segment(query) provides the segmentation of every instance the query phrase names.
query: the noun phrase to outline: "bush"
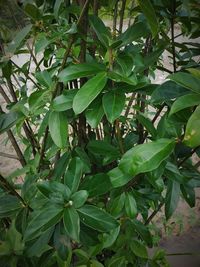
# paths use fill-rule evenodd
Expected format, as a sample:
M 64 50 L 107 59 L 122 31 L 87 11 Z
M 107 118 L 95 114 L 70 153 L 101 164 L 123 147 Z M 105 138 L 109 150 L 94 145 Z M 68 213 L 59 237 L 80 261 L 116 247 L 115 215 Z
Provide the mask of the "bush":
M 148 256 L 147 248 L 156 245 L 153 241 L 153 234 L 149 225 L 163 206 L 167 221 L 175 211 L 180 195 L 192 208 L 195 204 L 195 193 L 194 188 L 200 185 L 199 173 L 191 158 L 194 153 L 200 154 L 200 70 L 197 62 L 199 54 L 199 44 L 194 41 L 199 35 L 199 23 L 200 13 L 198 0 L 178 1 L 136 1 L 104 1 L 92 0 L 66 1 L 62 0 L 50 1 L 23 1 L 23 10 L 31 20 L 15 37 L 13 42 L 3 48 L 5 52 L 1 60 L 2 73 L 0 90 L 7 103 L 6 114 L 1 109 L 0 122 L 0 133 L 6 133 L 16 152 L 17 157 L 22 167 L 7 177 L 0 176 L 0 206 L 1 228 L 0 259 L 3 266 L 108 266 L 168 266 L 164 252 L 160 250 L 152 257 Z M 19 66 L 13 59 L 13 55 L 22 55 L 28 52 L 29 58 L 23 66 Z M 152 82 L 160 69 L 167 77 L 163 84 L 156 84 Z M 175 28 L 178 24 L 180 28 L 180 36 L 187 36 L 187 41 L 180 43 L 175 35 Z M 161 56 L 168 51 L 172 67 L 165 66 Z M 114 21 L 111 29 L 104 24 L 105 19 Z M 18 182 L 18 176 L 23 176 L 23 182 Z

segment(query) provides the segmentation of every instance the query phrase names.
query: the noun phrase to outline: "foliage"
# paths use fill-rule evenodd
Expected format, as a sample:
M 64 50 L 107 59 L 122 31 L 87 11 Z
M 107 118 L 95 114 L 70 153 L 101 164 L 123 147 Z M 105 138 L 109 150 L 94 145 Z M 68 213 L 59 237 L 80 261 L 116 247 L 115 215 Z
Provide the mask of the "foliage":
M 0 133 L 7 133 L 22 167 L 7 177 L 0 176 L 0 220 L 0 260 L 3 266 L 34 266 L 98 266 L 147 266 L 151 267 L 168 266 L 162 249 L 152 257 L 148 256 L 148 247 L 154 246 L 150 223 L 164 205 L 167 221 L 176 209 L 180 195 L 192 208 L 195 204 L 195 187 L 200 186 L 200 175 L 190 159 L 195 152 L 199 153 L 200 139 L 199 125 L 200 101 L 200 70 L 198 65 L 199 45 L 195 40 L 199 35 L 200 10 L 198 0 L 172 1 L 134 1 L 118 0 L 107 1 L 89 0 L 69 1 L 64 0 L 46 1 L 41 0 L 31 1 L 24 0 L 22 9 L 30 18 L 27 25 L 16 34 L 14 41 L 4 47 L 1 61 L 2 73 L 0 91 L 7 102 L 7 106 L 0 116 Z M 157 84 L 152 82 L 157 70 L 163 71 L 167 77 L 165 83 Z M 13 55 L 22 55 L 27 52 L 30 58 L 20 67 L 13 59 Z M 180 27 L 180 36 L 186 36 L 190 41 L 179 43 L 174 31 L 176 24 Z M 162 56 L 166 51 L 170 54 L 171 68 L 163 65 Z M 106 15 L 113 19 L 113 26 L 107 27 L 102 20 Z M 19 184 L 17 178 L 23 174 L 23 182 Z M 20 138 L 20 145 L 15 139 Z

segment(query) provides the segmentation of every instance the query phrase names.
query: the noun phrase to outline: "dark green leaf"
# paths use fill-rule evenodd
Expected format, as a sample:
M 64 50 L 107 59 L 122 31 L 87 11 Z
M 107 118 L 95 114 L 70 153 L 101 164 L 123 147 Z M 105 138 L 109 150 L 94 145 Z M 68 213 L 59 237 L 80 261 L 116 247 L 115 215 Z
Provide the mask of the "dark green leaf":
M 29 17 L 36 21 L 36 20 L 40 20 L 41 16 L 41 14 L 39 10 L 35 5 L 28 3 L 27 3 L 24 8 L 25 11 Z
M 89 124 L 92 128 L 96 128 L 100 122 L 104 114 L 104 112 L 102 104 L 102 99 L 97 97 L 94 101 L 90 104 L 85 113 L 86 119 Z
M 72 65 L 60 72 L 59 76 L 59 80 L 62 82 L 66 82 L 79 78 L 86 77 L 97 74 L 100 72 L 105 71 L 105 66 L 101 64 L 95 63 L 81 63 L 83 64 Z
M 178 98 L 173 104 L 170 111 L 169 116 L 177 112 L 186 108 L 195 106 L 196 105 L 200 104 L 200 95 L 196 94 L 188 94 Z
M 195 191 L 193 187 L 183 184 L 180 185 L 182 186 L 180 186 L 182 194 L 185 200 L 189 205 L 191 208 L 195 206 Z
M 76 95 L 73 101 L 73 109 L 76 114 L 78 114 L 84 111 L 90 104 L 98 95 L 103 89 L 105 87 L 107 80 L 106 73 L 102 72 L 100 74 L 99 72 L 96 76 L 92 78 L 83 85 Z
M 140 236 L 142 239 L 143 240 L 147 243 L 148 246 L 152 247 L 152 237 L 150 232 L 147 227 L 147 226 L 144 225 L 141 221 L 137 220 L 132 220 L 132 223 L 136 231 Z
M 98 38 L 102 45 L 107 48 L 109 47 L 109 41 L 111 37 L 111 35 L 108 29 L 104 24 L 103 21 L 98 17 L 93 15 L 91 16 L 90 17 L 90 23 Z
M 199 105 L 189 119 L 187 123 L 185 133 L 184 140 L 184 144 L 185 144 L 190 147 L 194 148 L 200 145 L 200 110 L 200 105 Z
M 66 153 L 65 153 L 61 156 L 59 160 L 56 161 L 52 175 L 52 179 L 58 180 L 61 179 L 62 175 L 65 173 L 68 163 L 69 163 L 70 155 L 67 151 Z
M 180 195 L 180 185 L 177 181 L 173 180 L 169 180 L 168 183 L 166 196 L 165 201 L 165 215 L 167 220 L 169 219 L 175 210 L 178 204 L 179 199 Z
M 77 212 L 73 207 L 68 207 L 70 208 L 66 208 L 65 207 L 63 216 L 64 226 L 66 231 L 69 236 L 74 240 L 78 242 L 79 241 L 80 225 L 80 221 L 79 216 Z
M 105 156 L 110 155 L 114 155 L 119 156 L 119 150 L 118 148 L 113 146 L 109 143 L 107 141 L 99 140 L 91 140 L 88 144 L 87 149 L 93 153 L 96 154 L 104 155 Z
M 68 133 L 68 125 L 65 112 L 60 112 L 52 111 L 49 116 L 49 130 L 52 138 L 54 142 L 59 148 L 63 148 L 66 147 L 67 143 Z
M 157 19 L 157 15 L 156 14 L 153 6 L 150 0 L 138 0 L 138 2 L 142 10 L 142 11 L 147 19 L 148 22 L 150 26 L 153 37 L 155 37 L 157 34 L 159 30 L 159 24 Z
M 112 200 L 110 200 L 109 205 L 109 210 L 112 216 L 113 215 L 114 217 L 118 217 L 122 211 L 124 207 L 125 203 L 125 199 L 126 199 L 124 191 L 123 193 L 114 199 Z
M 167 77 L 174 81 L 178 84 L 196 93 L 200 94 L 200 85 L 199 87 L 200 82 L 200 78 L 198 78 L 189 73 L 182 72 L 179 72 L 172 74 Z
M 112 187 L 109 176 L 107 174 L 103 173 L 99 173 L 93 176 L 86 176 L 81 184 L 80 188 L 88 191 L 90 197 L 92 197 L 96 196 L 101 195 L 109 191 L 111 188 Z
M 153 124 L 150 119 L 146 117 L 141 113 L 142 114 L 138 114 L 137 117 L 138 121 L 142 124 L 151 135 L 153 139 L 155 139 L 157 134 L 157 132 Z
M 21 208 L 22 210 L 22 204 L 18 199 L 16 196 L 8 195 L 4 195 L 0 197 L 0 218 L 7 217 L 12 216 L 10 215 L 16 214 Z
M 0 134 L 8 130 L 14 125 L 19 122 L 19 121 L 24 119 L 24 115 L 22 113 L 18 112 L 16 112 L 10 111 L 9 113 L 5 113 L 0 115 Z
M 81 207 L 82 206 L 83 206 L 87 199 L 89 194 L 88 193 L 86 190 L 82 190 L 75 192 L 71 197 L 72 202 L 73 200 L 73 205 L 76 209 Z
M 110 123 L 113 123 L 120 115 L 123 110 L 123 109 L 125 105 L 125 100 L 126 98 L 124 94 L 120 94 L 116 92 L 112 91 L 108 92 L 109 93 L 104 94 L 103 99 L 103 107 L 107 118 Z
M 76 157 L 71 160 L 67 171 L 65 175 L 64 181 L 67 186 L 69 187 L 72 192 L 76 192 L 79 186 L 80 181 L 83 174 L 83 167 L 84 169 L 83 163 L 81 159 L 77 157 Z
M 79 212 L 81 221 L 88 226 L 99 231 L 104 232 L 108 232 L 112 230 L 118 226 L 118 224 L 116 220 L 110 215 L 104 211 L 94 206 L 90 205 L 86 205 L 82 207 L 77 211 Z
M 147 259 L 148 257 L 148 253 L 146 248 L 143 243 L 137 240 L 132 240 L 131 245 L 131 249 L 133 253 L 137 256 L 141 258 L 143 258 Z

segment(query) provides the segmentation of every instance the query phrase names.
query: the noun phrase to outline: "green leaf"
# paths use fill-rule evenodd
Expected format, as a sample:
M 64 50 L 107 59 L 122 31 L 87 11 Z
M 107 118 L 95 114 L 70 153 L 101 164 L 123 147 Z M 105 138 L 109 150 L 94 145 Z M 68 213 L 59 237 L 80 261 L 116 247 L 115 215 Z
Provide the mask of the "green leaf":
M 104 211 L 94 206 L 90 205 L 86 205 L 82 207 L 77 211 L 79 212 L 81 221 L 86 225 L 96 230 L 103 232 L 108 232 L 112 230 L 118 226 L 118 222 L 110 215 Z
M 195 110 L 189 119 L 187 123 L 185 133 L 184 140 L 184 144 L 190 147 L 194 148 L 200 145 L 200 104 Z
M 36 21 L 36 20 L 40 20 L 41 19 L 41 15 L 40 11 L 35 5 L 28 3 L 27 3 L 24 8 L 25 11 L 27 15 L 31 18 Z
M 175 145 L 175 141 L 170 139 L 165 139 L 163 138 L 152 142 L 139 145 L 136 146 L 126 152 L 123 156 L 119 164 L 119 169 L 124 173 L 129 175 L 133 177 L 140 173 L 143 173 L 151 171 L 157 168 L 161 163 L 164 160 L 172 153 Z
M 79 186 L 80 181 L 83 174 L 83 167 L 84 169 L 83 163 L 81 159 L 77 157 L 76 157 L 71 160 L 67 171 L 64 178 L 64 183 L 69 187 L 72 192 L 76 192 Z
M 21 44 L 30 32 L 32 28 L 32 24 L 31 26 L 30 24 L 25 27 L 19 32 L 17 34 L 10 44 L 8 46 L 8 52 L 13 54 L 19 49 Z
M 73 109 L 76 114 L 79 114 L 85 110 L 90 104 L 98 95 L 103 89 L 105 87 L 107 80 L 106 73 L 102 72 L 100 73 L 99 73 L 84 84 L 80 89 L 76 95 L 73 102 Z
M 98 97 L 90 104 L 85 113 L 86 119 L 89 124 L 92 128 L 96 128 L 100 122 L 104 114 L 104 112 L 102 104 L 102 99 L 99 97 Z
M 8 195 L 4 195 L 0 197 L 0 218 L 8 217 L 12 216 L 12 215 L 17 213 L 21 208 L 22 210 L 22 204 L 16 196 Z
M 157 132 L 153 124 L 150 119 L 146 117 L 141 113 L 142 114 L 139 114 L 136 116 L 138 120 L 146 129 L 151 135 L 153 139 L 155 139 L 157 134 Z
M 65 0 L 56 0 L 54 6 L 54 14 L 57 19 L 59 12 L 61 5 L 64 1 Z
M 109 202 L 109 210 L 112 216 L 117 217 L 119 216 L 123 209 L 125 204 L 125 201 L 126 197 L 124 191 L 123 193 L 115 198 Z
M 150 26 L 153 37 L 155 37 L 157 34 L 159 30 L 159 23 L 157 19 L 157 16 L 154 9 L 153 5 L 152 5 L 150 0 L 138 0 L 138 2 L 142 11 L 148 22 Z
M 109 262 L 109 263 L 108 267 L 117 267 L 115 266 L 120 267 L 124 267 L 126 264 L 126 260 L 125 256 L 120 256 L 122 257 L 113 257 Z
M 61 156 L 59 160 L 56 161 L 52 175 L 52 179 L 59 180 L 65 172 L 70 159 L 70 153 L 67 152 L 65 153 Z
M 60 112 L 52 111 L 49 116 L 49 130 L 52 138 L 54 142 L 59 148 L 63 148 L 66 147 L 67 143 L 68 133 L 68 125 L 65 112 Z
M 108 29 L 104 24 L 102 20 L 98 17 L 93 15 L 89 17 L 90 23 L 98 38 L 102 45 L 107 48 L 109 47 L 109 41 L 111 38 L 111 34 Z
M 86 176 L 81 184 L 80 188 L 88 191 L 90 197 L 92 197 L 104 194 L 110 190 L 112 186 L 108 175 L 104 173 L 99 173 L 93 176 Z
M 53 81 L 52 80 L 50 73 L 46 70 L 45 70 L 41 72 L 37 72 L 35 75 L 36 78 L 38 82 L 42 85 L 47 88 L 51 88 L 52 86 Z
M 82 206 L 83 206 L 87 199 L 89 194 L 88 193 L 86 190 L 82 190 L 75 192 L 71 197 L 72 202 L 73 200 L 73 205 L 76 209 L 81 207 Z
M 70 90 L 65 93 L 58 96 L 52 101 L 52 109 L 55 111 L 64 111 L 68 110 L 72 108 L 73 100 L 75 96 L 75 95 L 77 92 L 77 90 Z
M 118 226 L 118 227 L 110 231 L 110 233 L 104 233 L 103 236 L 103 248 L 107 248 L 113 245 L 117 238 L 119 234 L 120 230 L 120 226 Z
M 10 111 L 9 113 L 4 113 L 0 115 L 0 134 L 1 134 L 6 131 L 10 129 L 10 128 L 21 120 L 25 118 L 24 117 L 23 113 Z
M 45 34 L 43 33 L 39 33 L 41 34 L 38 34 L 35 45 L 35 53 L 37 54 L 45 49 L 50 43 L 51 42 L 47 39 Z
M 115 168 L 108 172 L 109 178 L 110 176 L 111 183 L 113 187 L 118 187 L 122 186 L 128 182 L 133 178 L 132 175 L 125 174 L 125 173 L 121 171 L 117 166 L 116 168 Z
M 180 185 L 177 181 L 173 180 L 169 180 L 168 183 L 166 196 L 165 201 L 165 215 L 167 220 L 171 217 L 176 208 L 177 207 L 180 195 Z
M 119 149 L 116 147 L 115 147 L 108 142 L 103 140 L 92 140 L 88 143 L 87 148 L 91 153 L 103 155 L 105 156 L 110 155 L 114 155 L 119 156 Z
M 126 98 L 124 94 L 120 94 L 116 92 L 112 91 L 108 92 L 109 93 L 104 94 L 102 101 L 103 101 L 103 107 L 107 118 L 110 123 L 113 123 L 121 114 L 125 105 L 125 102 Z
M 121 40 L 123 42 L 120 45 L 120 47 L 122 47 L 135 41 L 142 37 L 146 37 L 149 33 L 149 31 L 146 26 L 146 24 L 142 22 L 138 22 L 138 23 L 133 24 L 129 27 L 128 28 L 125 32 L 118 36 L 117 41 Z
M 175 113 L 186 108 L 194 106 L 200 104 L 200 95 L 196 94 L 187 94 L 187 95 L 180 97 L 174 102 L 171 108 L 169 115 L 170 116 Z
M 120 73 L 118 73 L 114 71 L 109 71 L 108 73 L 108 77 L 112 80 L 116 82 L 121 82 L 119 83 L 123 82 L 131 85 L 136 85 L 137 83 L 137 78 L 134 74 L 131 76 L 127 77 L 127 76 Z
M 196 200 L 195 196 L 195 192 L 194 188 L 186 184 L 185 186 L 185 184 L 181 184 L 181 186 L 180 186 L 182 194 L 185 200 L 191 208 L 195 206 L 195 200 Z
M 77 212 L 73 207 L 68 207 L 70 208 L 66 208 L 65 207 L 63 216 L 64 226 L 66 231 L 69 236 L 74 240 L 78 242 L 79 242 L 80 225 L 80 221 L 79 216 Z
M 130 193 L 126 193 L 125 202 L 125 209 L 127 216 L 131 218 L 132 219 L 136 217 L 137 213 L 137 205 L 135 200 L 132 194 Z
M 68 81 L 80 78 L 98 74 L 100 72 L 105 71 L 105 66 L 101 64 L 95 63 L 81 63 L 83 64 L 72 65 L 66 68 L 59 73 L 58 78 L 59 76 L 59 81 L 64 82 L 68 82 Z
M 199 87 L 200 82 L 200 78 L 198 78 L 189 73 L 182 72 L 179 72 L 172 74 L 167 77 L 172 80 L 178 84 L 196 93 L 200 94 L 200 85 Z
M 26 241 L 31 240 L 35 238 L 40 235 L 40 234 L 56 224 L 61 218 L 63 210 L 64 209 L 60 206 L 50 204 L 46 206 L 38 212 L 34 214 L 34 216 L 30 222 L 29 223 L 25 231 L 24 236 L 24 240 Z
M 137 240 L 132 240 L 131 243 L 131 249 L 133 253 L 137 256 L 141 258 L 143 258 L 147 259 L 148 257 L 148 253 L 146 248 L 143 243 Z
M 90 265 L 90 267 L 104 267 L 104 265 L 98 261 L 94 260 L 91 260 Z
M 147 227 L 148 226 L 146 226 L 140 221 L 135 219 L 131 221 L 131 222 L 134 227 L 134 228 L 139 235 L 140 235 L 141 239 L 145 241 L 146 242 L 148 246 L 152 247 L 152 237 L 150 232 Z

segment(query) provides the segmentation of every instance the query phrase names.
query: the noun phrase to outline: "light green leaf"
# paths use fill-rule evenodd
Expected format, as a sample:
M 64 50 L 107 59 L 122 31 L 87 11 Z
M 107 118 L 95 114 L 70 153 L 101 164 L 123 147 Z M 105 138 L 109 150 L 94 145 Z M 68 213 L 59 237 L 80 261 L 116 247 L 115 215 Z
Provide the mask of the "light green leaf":
M 67 143 L 68 131 L 68 125 L 65 112 L 60 112 L 52 111 L 49 116 L 49 128 L 51 136 L 54 142 L 59 148 L 63 148 L 66 147 Z
M 147 259 L 148 257 L 148 253 L 146 248 L 144 244 L 141 242 L 137 240 L 132 240 L 131 243 L 131 249 L 135 255 L 141 258 L 143 258 Z
M 125 209 L 127 216 L 131 218 L 132 219 L 136 217 L 137 213 L 137 205 L 135 200 L 132 194 L 130 193 L 126 193 L 125 202 Z
M 110 231 L 110 233 L 104 233 L 103 236 L 103 248 L 107 248 L 113 245 L 117 238 L 119 234 L 120 230 L 120 226 L 118 226 L 118 227 Z
M 102 104 L 102 99 L 97 97 L 94 101 L 90 104 L 85 113 L 86 119 L 89 124 L 92 128 L 96 128 L 100 122 L 104 114 L 104 112 Z
M 98 95 L 103 89 L 105 87 L 107 80 L 106 73 L 102 72 L 93 77 L 83 85 L 76 95 L 73 101 L 73 109 L 76 114 L 79 114 L 85 110 L 90 104 Z
M 120 115 L 123 110 L 123 109 L 125 105 L 125 100 L 126 98 L 124 94 L 120 94 L 116 92 L 112 91 L 108 92 L 109 93 L 104 94 L 103 99 L 103 107 L 107 118 L 110 123 L 113 123 Z
M 194 148 L 200 145 L 200 104 L 195 110 L 189 119 L 187 123 L 185 133 L 184 140 L 184 144 L 185 144 L 190 147 Z
M 38 71 L 35 75 L 35 76 L 37 80 L 40 84 L 41 85 L 42 85 L 47 88 L 51 88 L 53 83 L 50 73 L 46 70 L 43 71 L 39 72 Z
M 50 43 L 51 42 L 47 39 L 45 34 L 43 33 L 39 33 L 41 34 L 38 34 L 35 45 L 35 53 L 37 54 L 45 49 Z
M 32 24 L 31 26 L 30 24 L 25 27 L 19 32 L 18 33 L 12 41 L 8 46 L 8 52 L 13 54 L 19 49 L 21 44 L 27 36 L 31 30 L 32 28 Z
M 192 68 L 188 68 L 187 71 L 188 71 L 195 77 L 200 79 L 200 70 L 198 69 Z
M 175 210 L 178 204 L 179 199 L 180 195 L 180 185 L 177 181 L 173 180 L 169 180 L 168 183 L 166 196 L 165 201 L 165 215 L 167 220 L 169 219 Z
M 174 102 L 171 108 L 169 115 L 170 116 L 175 113 L 186 108 L 194 106 L 200 104 L 200 95 L 196 94 L 187 94 L 187 95 L 180 97 Z
M 59 74 L 59 81 L 63 82 L 67 82 L 78 78 L 87 77 L 89 76 L 98 74 L 100 72 L 105 71 L 105 66 L 101 64 L 95 63 L 81 63 L 83 64 L 72 65 L 66 68 L 62 71 Z
M 157 34 L 159 30 L 159 23 L 157 19 L 157 16 L 154 9 L 153 5 L 152 5 L 150 0 L 138 0 L 138 2 L 142 11 L 148 22 L 150 26 L 153 37 L 155 37 Z
M 140 173 L 143 173 L 151 171 L 157 168 L 163 160 L 164 160 L 171 154 L 173 150 L 175 145 L 175 141 L 170 139 L 163 139 L 165 138 L 148 143 L 142 144 L 132 148 L 124 154 L 119 164 L 119 169 L 123 172 L 130 175 L 134 176 Z
M 56 111 L 64 111 L 68 110 L 72 108 L 73 100 L 75 96 L 75 95 L 77 92 L 77 90 L 70 90 L 66 92 L 65 93 L 58 96 L 53 100 L 52 105 L 52 109 Z
M 65 207 L 63 216 L 64 226 L 66 231 L 71 238 L 76 241 L 79 242 L 80 225 L 80 221 L 79 216 L 77 212 L 73 207 L 68 207 L 70 208 L 66 208 Z
M 117 167 L 108 172 L 109 178 L 110 176 L 111 183 L 113 186 L 114 187 L 118 187 L 122 186 L 128 182 L 134 177 L 131 175 L 126 174 L 123 172 Z
M 77 211 L 79 212 L 81 221 L 88 226 L 96 230 L 103 232 L 108 232 L 112 230 L 118 226 L 118 222 L 109 214 L 102 210 L 94 206 L 90 205 L 86 205 L 82 207 Z
M 182 72 L 179 72 L 172 74 L 167 77 L 172 80 L 178 84 L 196 93 L 200 94 L 200 78 L 198 78 L 189 73 Z

